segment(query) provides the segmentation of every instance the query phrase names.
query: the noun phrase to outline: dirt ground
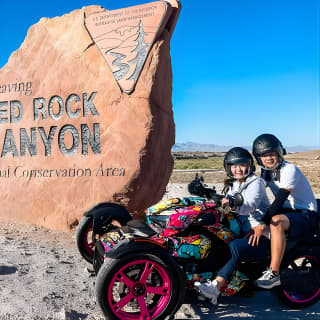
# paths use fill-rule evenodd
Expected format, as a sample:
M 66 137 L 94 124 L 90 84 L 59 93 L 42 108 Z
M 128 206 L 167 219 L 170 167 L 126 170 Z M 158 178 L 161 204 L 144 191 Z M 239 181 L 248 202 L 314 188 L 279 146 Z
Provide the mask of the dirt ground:
M 0 320 L 100 320 L 104 319 L 99 307 L 96 303 L 94 288 L 95 279 L 85 270 L 91 266 L 79 257 L 75 242 L 74 233 L 68 234 L 30 225 L 9 224 L 2 221 L 0 225 Z M 282 304 L 274 291 L 254 291 L 248 294 L 230 297 L 221 297 L 218 306 L 214 306 L 207 302 L 199 302 L 196 297 L 188 293 L 182 306 L 175 316 L 175 319 L 196 319 L 211 320 L 240 319 L 249 318 L 269 320 L 279 319 L 312 320 L 320 319 L 320 303 L 299 311 L 290 309 Z M 171 197 L 172 193 L 179 196 L 187 194 L 186 185 L 178 184 L 168 185 L 168 192 L 165 197 Z
M 104 318 L 96 302 L 94 288 L 95 279 L 86 270 L 90 265 L 83 260 L 78 253 L 75 242 L 74 231 L 69 234 L 60 232 L 51 231 L 41 227 L 8 223 L 0 220 L 0 320 L 89 320 L 99 320 Z M 221 297 L 218 306 L 213 306 L 207 302 L 200 302 L 189 293 L 186 297 L 185 302 L 177 313 L 174 319 L 241 319 L 245 318 L 264 319 L 305 319 L 320 320 L 320 304 L 318 303 L 306 309 L 298 311 L 286 307 L 280 303 L 274 291 L 255 291 L 248 296 Z M 176 184 L 173 176 L 164 198 L 188 195 L 187 188 L 183 180 Z M 205 174 L 205 179 L 211 187 L 214 182 L 219 192 L 224 177 L 220 172 L 212 176 Z M 319 165 L 319 160 L 315 160 L 314 166 L 307 167 L 311 175 Z
M 86 270 L 90 265 L 83 260 L 78 253 L 75 242 L 74 233 L 68 234 L 49 230 L 31 225 L 23 225 L 1 222 L 0 227 L 0 320 L 100 320 L 105 319 L 96 302 L 94 289 L 95 279 Z M 214 306 L 207 302 L 199 302 L 196 297 L 188 293 L 182 306 L 175 316 L 175 319 L 196 319 L 211 320 L 240 319 L 249 318 L 269 320 L 279 319 L 312 320 L 320 320 L 320 302 L 299 312 L 282 305 L 274 291 L 254 291 L 244 296 L 221 297 L 218 306 Z M 168 193 L 164 196 L 170 198 L 172 194 L 180 196 L 187 194 L 186 184 L 173 184 L 168 186 Z

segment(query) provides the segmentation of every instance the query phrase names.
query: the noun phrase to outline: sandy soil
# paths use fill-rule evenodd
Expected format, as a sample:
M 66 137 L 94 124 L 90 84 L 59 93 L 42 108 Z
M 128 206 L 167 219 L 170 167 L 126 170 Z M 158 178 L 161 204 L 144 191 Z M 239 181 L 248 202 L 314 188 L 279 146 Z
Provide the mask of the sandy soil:
M 49 230 L 31 225 L 23 225 L 1 222 L 0 227 L 0 320 L 54 319 L 59 320 L 74 320 L 78 319 L 95 320 L 104 319 L 102 314 L 95 300 L 94 285 L 95 279 L 86 270 L 90 265 L 80 258 L 75 244 L 74 233 L 68 234 Z M 294 311 L 282 305 L 273 291 L 255 291 L 246 296 L 222 297 L 219 301 L 219 306 L 213 306 L 207 302 L 200 302 L 189 293 L 186 298 L 184 303 L 174 319 L 241 319 L 245 318 L 264 319 L 320 319 L 320 303 L 301 311 Z M 169 184 L 165 198 L 187 195 L 186 185 L 180 184 Z M 222 185 L 217 185 L 218 190 Z

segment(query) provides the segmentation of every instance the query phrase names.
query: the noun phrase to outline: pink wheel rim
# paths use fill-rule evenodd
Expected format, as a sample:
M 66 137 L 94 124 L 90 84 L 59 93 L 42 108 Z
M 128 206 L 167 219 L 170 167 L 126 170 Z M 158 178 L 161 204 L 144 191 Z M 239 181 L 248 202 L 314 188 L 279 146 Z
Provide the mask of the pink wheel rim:
M 93 253 L 94 244 L 92 238 L 93 237 L 88 235 L 91 233 L 92 233 L 92 225 L 90 224 L 86 229 L 84 233 L 84 237 L 83 240 L 84 246 L 86 251 L 90 257 L 93 257 L 94 254 Z
M 283 292 L 287 299 L 295 303 L 306 303 L 312 300 L 320 294 L 320 288 L 314 291 L 314 292 L 311 296 L 307 297 L 303 296 L 305 295 L 300 295 L 296 293 L 289 292 L 283 289 Z M 310 258 L 314 260 L 318 265 L 319 263 L 316 257 L 312 256 L 300 256 L 302 257 L 298 257 L 294 259 L 297 260 L 300 258 Z
M 171 295 L 171 282 L 166 270 L 158 263 L 151 260 L 137 260 L 124 265 L 112 278 L 107 292 L 109 305 L 116 317 L 122 320 L 148 320 L 156 318 L 163 311 L 170 301 Z M 127 275 L 129 270 L 133 272 L 139 272 L 133 278 Z M 134 304 L 136 310 L 130 310 L 130 304 Z M 158 282 L 155 287 L 153 282 L 156 277 Z M 119 293 L 119 287 L 123 288 L 121 293 Z

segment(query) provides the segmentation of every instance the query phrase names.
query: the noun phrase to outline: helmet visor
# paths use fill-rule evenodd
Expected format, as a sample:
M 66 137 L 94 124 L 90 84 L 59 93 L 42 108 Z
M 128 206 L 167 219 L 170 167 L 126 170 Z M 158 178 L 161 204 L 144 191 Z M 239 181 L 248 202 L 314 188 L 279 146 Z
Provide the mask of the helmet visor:
M 243 158 L 245 157 L 241 158 L 234 159 L 231 161 L 227 161 L 227 164 L 230 165 L 238 165 L 242 164 L 248 166 L 250 165 L 251 160 L 250 160 L 247 158 Z

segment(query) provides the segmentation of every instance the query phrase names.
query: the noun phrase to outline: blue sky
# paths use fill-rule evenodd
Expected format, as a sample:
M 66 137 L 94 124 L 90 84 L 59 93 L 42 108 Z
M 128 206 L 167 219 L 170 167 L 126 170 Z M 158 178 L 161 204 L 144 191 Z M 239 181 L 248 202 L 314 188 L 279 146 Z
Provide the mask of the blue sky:
M 319 84 L 319 16 L 320 2 L 316 0 L 270 0 L 266 1 L 248 0 L 214 0 L 198 1 L 182 0 L 182 11 L 171 42 L 171 51 L 173 74 L 173 107 L 176 126 L 176 142 L 190 141 L 223 145 L 250 145 L 256 136 L 265 132 L 276 134 L 286 146 L 305 145 L 320 145 Z M 17 1 L 1 0 L 1 44 L 0 67 L 5 65 L 11 53 L 17 49 L 23 41 L 29 27 L 43 17 L 54 17 L 88 5 L 97 4 L 111 10 L 151 1 L 125 0 L 104 0 L 96 1 L 56 0 L 51 2 L 31 0 L 27 1 Z

